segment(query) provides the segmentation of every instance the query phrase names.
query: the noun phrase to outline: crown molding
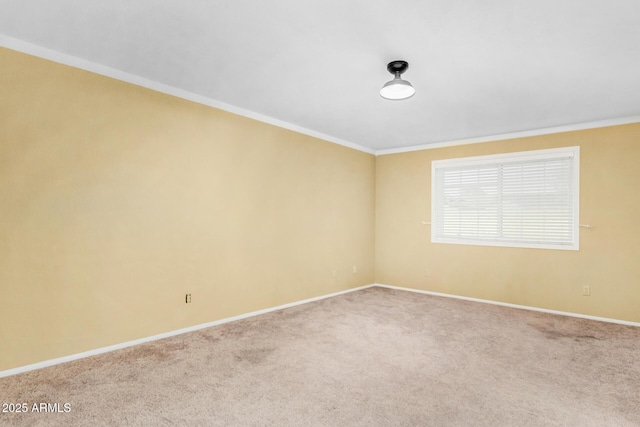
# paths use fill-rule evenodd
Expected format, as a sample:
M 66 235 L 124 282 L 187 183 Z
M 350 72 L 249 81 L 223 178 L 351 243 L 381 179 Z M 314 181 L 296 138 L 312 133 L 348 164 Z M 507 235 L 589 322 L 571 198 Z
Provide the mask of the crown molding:
M 181 89 L 73 56 L 17 39 L 0 34 L 0 46 L 41 58 L 115 79 L 166 94 L 215 108 L 302 134 L 377 156 L 463 145 L 567 132 L 636 123 L 640 123 L 640 115 L 627 116 L 623 117 L 544 128 L 501 134 L 431 143 L 414 146 L 377 150 L 319 132 L 291 123 L 222 102 Z
M 460 145 L 464 145 L 527 137 L 559 133 L 613 126 L 636 123 L 640 123 L 640 115 L 635 115 L 617 118 L 587 122 L 537 129 L 494 135 L 433 143 L 415 146 L 378 150 L 374 151 L 376 156 L 440 148 Z
M 138 76 L 70 55 L 0 34 L 0 46 L 51 61 L 87 71 L 149 89 L 228 112 L 299 133 L 370 154 L 375 154 L 375 150 L 355 143 L 337 138 L 294 124 L 219 101 L 178 88 Z

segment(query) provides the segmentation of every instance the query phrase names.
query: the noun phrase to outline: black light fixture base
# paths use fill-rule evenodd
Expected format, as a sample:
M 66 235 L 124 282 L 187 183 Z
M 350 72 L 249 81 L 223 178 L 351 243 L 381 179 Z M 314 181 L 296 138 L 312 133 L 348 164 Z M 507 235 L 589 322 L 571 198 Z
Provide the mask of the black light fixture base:
M 387 66 L 387 70 L 392 74 L 396 75 L 396 73 L 402 74 L 403 73 L 408 69 L 408 62 L 401 60 L 391 61 Z

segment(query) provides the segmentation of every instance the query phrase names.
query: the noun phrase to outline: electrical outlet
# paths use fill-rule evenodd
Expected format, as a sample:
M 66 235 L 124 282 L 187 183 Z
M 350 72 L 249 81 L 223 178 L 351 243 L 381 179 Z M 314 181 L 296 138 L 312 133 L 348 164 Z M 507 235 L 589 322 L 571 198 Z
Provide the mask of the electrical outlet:
M 591 291 L 590 286 L 583 286 L 583 296 L 589 296 L 591 295 Z
M 357 272 L 357 266 L 353 266 L 353 273 L 356 274 Z
M 429 277 L 430 275 L 430 271 L 429 269 L 425 269 L 424 277 L 425 275 L 425 277 Z
M 191 294 L 189 293 L 185 295 L 185 303 L 191 303 Z

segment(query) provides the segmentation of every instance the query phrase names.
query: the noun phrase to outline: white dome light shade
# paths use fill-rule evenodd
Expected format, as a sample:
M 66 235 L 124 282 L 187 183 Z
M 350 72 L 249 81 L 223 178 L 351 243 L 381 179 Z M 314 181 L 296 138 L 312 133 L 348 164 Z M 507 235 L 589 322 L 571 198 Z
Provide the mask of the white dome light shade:
M 415 90 L 411 84 L 407 81 L 400 78 L 396 78 L 384 84 L 380 91 L 380 95 L 384 98 L 390 100 L 401 100 L 406 99 L 411 97 L 415 94 Z
M 390 100 L 403 100 L 411 97 L 415 94 L 415 90 L 409 82 L 401 78 L 401 74 L 405 72 L 408 68 L 408 64 L 407 61 L 398 60 L 390 62 L 387 66 L 387 70 L 394 75 L 394 79 L 384 84 L 384 85 L 380 91 L 380 95 L 384 98 Z

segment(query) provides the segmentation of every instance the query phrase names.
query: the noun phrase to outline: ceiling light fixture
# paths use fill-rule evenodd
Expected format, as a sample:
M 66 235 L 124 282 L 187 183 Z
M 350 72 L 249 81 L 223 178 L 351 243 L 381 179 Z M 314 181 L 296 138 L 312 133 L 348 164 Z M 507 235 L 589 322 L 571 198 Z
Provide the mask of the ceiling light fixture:
M 384 98 L 390 100 L 403 100 L 411 97 L 415 94 L 415 90 L 411 84 L 411 83 L 401 78 L 401 74 L 405 72 L 408 68 L 408 63 L 405 61 L 397 60 L 390 62 L 387 66 L 387 70 L 392 74 L 394 74 L 394 79 L 384 84 L 380 91 L 380 95 Z

